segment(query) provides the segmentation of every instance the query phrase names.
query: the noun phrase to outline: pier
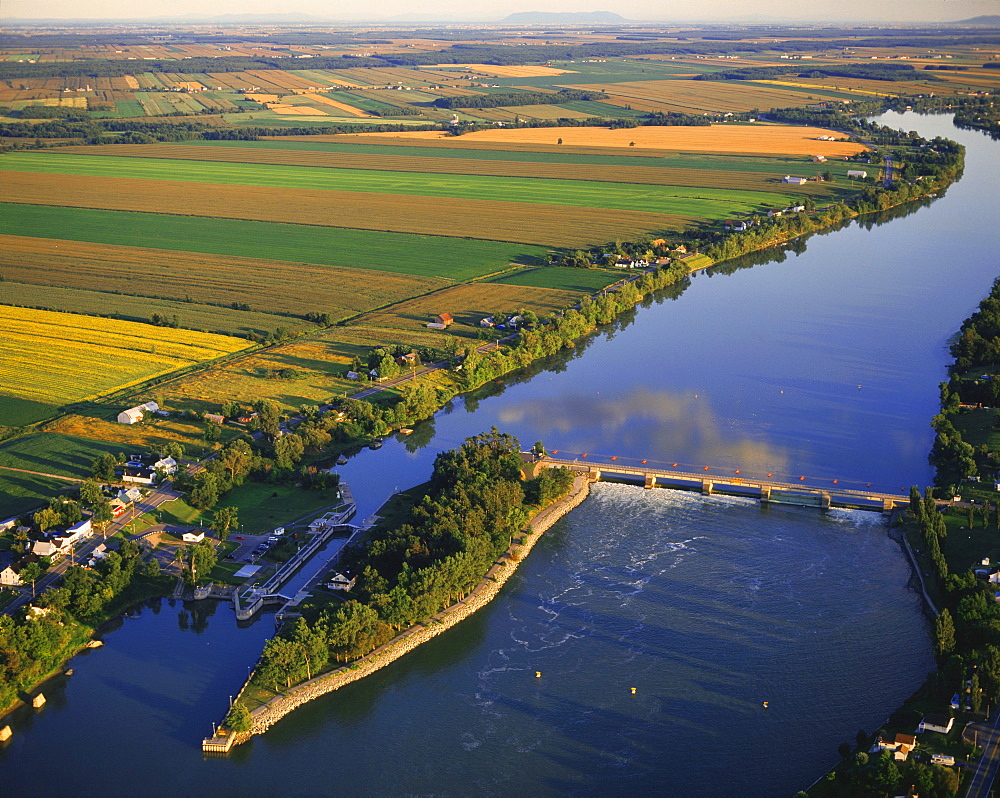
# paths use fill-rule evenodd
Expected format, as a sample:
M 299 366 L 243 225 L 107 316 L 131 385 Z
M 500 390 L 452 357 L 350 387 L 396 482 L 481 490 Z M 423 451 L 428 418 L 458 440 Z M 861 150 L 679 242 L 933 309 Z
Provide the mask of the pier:
M 706 495 L 719 494 L 755 498 L 763 504 L 777 504 L 816 507 L 825 510 L 836 508 L 858 509 L 888 513 L 897 507 L 909 506 L 909 494 L 895 494 L 839 487 L 836 480 L 827 486 L 785 482 L 773 479 L 720 474 L 721 469 L 706 467 L 701 472 L 685 471 L 678 467 L 659 468 L 645 465 L 632 465 L 613 461 L 588 463 L 579 458 L 571 460 L 523 452 L 526 470 L 532 475 L 537 475 L 541 469 L 561 467 L 586 475 L 591 482 L 607 479 L 642 484 L 647 490 L 656 487 L 696 491 Z

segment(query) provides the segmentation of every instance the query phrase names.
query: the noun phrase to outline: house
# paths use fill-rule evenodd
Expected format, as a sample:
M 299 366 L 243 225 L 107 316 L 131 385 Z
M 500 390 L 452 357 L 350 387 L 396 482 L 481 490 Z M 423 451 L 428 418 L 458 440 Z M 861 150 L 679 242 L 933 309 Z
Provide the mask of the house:
M 115 499 L 127 505 L 139 501 L 142 497 L 142 492 L 140 488 L 134 486 L 130 488 L 121 490 Z
M 207 413 L 203 416 L 206 421 L 222 425 L 225 421 L 224 416 L 216 414 L 211 414 Z
M 203 529 L 193 530 L 193 529 L 182 534 L 182 542 L 193 544 L 202 542 L 205 538 L 205 533 Z
M 129 502 L 123 502 L 118 498 L 111 500 L 110 504 L 113 518 L 119 518 L 126 512 L 131 503 Z
M 805 205 L 797 205 L 791 207 L 787 209 L 791 212 L 802 212 L 806 210 Z
M 52 541 L 35 541 L 32 546 L 31 553 L 41 557 L 55 557 L 60 556 L 64 553 L 63 549 L 57 546 Z
M 853 178 L 864 179 L 868 177 L 867 171 L 863 170 L 847 170 L 847 178 Z
M 419 364 L 419 358 L 416 352 L 410 352 L 399 357 L 396 361 L 399 366 L 415 366 Z
M 917 733 L 928 731 L 946 734 L 951 731 L 954 724 L 954 718 L 950 716 L 939 714 L 929 714 L 924 716 L 917 728 Z
M 803 185 L 807 182 L 807 178 L 803 177 L 794 177 L 787 174 L 782 180 L 783 183 L 798 185 Z
M 124 424 L 134 424 L 139 422 L 143 419 L 145 412 L 150 412 L 155 413 L 160 409 L 156 402 L 151 401 L 128 409 L 118 414 L 117 421 Z
M 434 323 L 437 324 L 443 325 L 445 328 L 454 323 L 454 317 L 449 313 L 442 313 L 434 317 Z
M 157 481 L 157 476 L 152 466 L 133 462 L 129 462 L 124 465 L 122 471 L 122 481 L 149 485 L 153 485 Z
M 80 521 L 66 529 L 67 534 L 74 536 L 77 539 L 82 539 L 92 536 L 93 532 L 92 520 L 89 518 Z
M 812 156 L 812 160 L 819 163 L 826 162 L 826 157 L 821 155 L 814 155 L 816 156 Z
M 493 317 L 486 317 L 488 318 L 481 319 L 479 323 L 480 327 L 489 328 L 495 326 L 495 323 Z
M 335 573 L 328 583 L 328 588 L 335 590 L 342 590 L 346 592 L 351 590 L 354 586 L 356 582 L 356 577 L 352 575 L 350 571 L 342 573 Z
M 355 371 L 347 371 L 346 377 L 348 380 L 357 381 L 360 377 L 359 373 Z
M 893 753 L 894 760 L 899 761 L 906 761 L 909 754 L 916 745 L 916 739 L 914 735 L 898 734 L 898 733 L 893 736 L 882 734 L 878 736 L 874 745 L 870 750 L 870 753 L 876 754 L 882 751 L 889 751 Z
M 177 472 L 178 465 L 176 461 L 173 457 L 166 457 L 155 462 L 152 467 L 155 471 L 160 472 L 166 475 L 171 475 Z
M 17 587 L 23 584 L 19 576 L 20 568 L 12 564 L 0 570 L 0 586 Z
M 732 224 L 731 229 L 735 231 L 744 231 L 749 228 L 749 224 L 745 221 L 738 221 Z

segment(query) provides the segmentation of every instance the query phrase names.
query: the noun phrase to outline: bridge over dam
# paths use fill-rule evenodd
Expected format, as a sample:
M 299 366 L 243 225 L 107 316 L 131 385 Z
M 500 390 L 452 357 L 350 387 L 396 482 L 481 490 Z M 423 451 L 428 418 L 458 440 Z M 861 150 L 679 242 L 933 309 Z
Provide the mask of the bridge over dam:
M 767 477 L 739 476 L 740 472 L 730 475 L 718 473 L 722 470 L 706 467 L 700 472 L 686 471 L 678 467 L 654 467 L 616 462 L 617 458 L 609 462 L 587 462 L 579 458 L 571 460 L 523 452 L 526 472 L 536 476 L 543 468 L 563 467 L 588 476 L 590 481 L 611 480 L 641 484 L 648 489 L 659 487 L 682 490 L 694 490 L 706 495 L 719 494 L 755 498 L 764 503 L 817 507 L 821 509 L 846 508 L 891 513 L 894 508 L 909 506 L 909 492 L 887 493 L 865 489 L 841 488 L 834 479 L 829 486 L 785 482 Z

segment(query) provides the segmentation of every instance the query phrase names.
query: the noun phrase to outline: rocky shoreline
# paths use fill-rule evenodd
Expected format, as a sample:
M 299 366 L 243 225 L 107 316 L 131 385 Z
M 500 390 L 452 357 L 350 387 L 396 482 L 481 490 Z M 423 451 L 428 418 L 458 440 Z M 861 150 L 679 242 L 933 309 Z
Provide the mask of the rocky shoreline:
M 310 701 L 369 675 L 455 625 L 489 603 L 515 571 L 520 560 L 527 555 L 544 532 L 558 520 L 580 504 L 589 495 L 590 483 L 585 474 L 576 478 L 569 494 L 536 515 L 528 525 L 528 533 L 521 544 L 512 546 L 465 599 L 450 606 L 427 621 L 409 628 L 384 645 L 365 656 L 347 665 L 303 683 L 272 699 L 266 704 L 251 711 L 252 724 L 251 731 L 234 735 L 238 744 L 244 742 L 256 734 L 260 734 L 290 712 Z

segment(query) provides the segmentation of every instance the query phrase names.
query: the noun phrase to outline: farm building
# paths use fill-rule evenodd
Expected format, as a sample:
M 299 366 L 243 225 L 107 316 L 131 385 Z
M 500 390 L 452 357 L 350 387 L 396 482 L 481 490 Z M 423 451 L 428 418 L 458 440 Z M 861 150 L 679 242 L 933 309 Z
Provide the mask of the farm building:
M 204 419 L 209 422 L 218 424 L 222 424 L 225 422 L 225 418 L 223 416 L 216 414 L 210 414 L 206 413 L 204 416 Z
M 816 156 L 812 156 L 812 160 L 815 162 L 819 163 L 826 162 L 826 157 L 822 155 L 814 155 Z
M 434 317 L 434 323 L 442 325 L 446 327 L 450 325 L 454 322 L 453 316 L 449 313 L 442 313 Z
M 848 170 L 847 173 L 848 178 L 858 178 L 862 179 L 867 178 L 868 175 L 866 171 L 862 170 Z
M 798 185 L 803 185 L 807 182 L 807 178 L 803 177 L 794 177 L 786 174 L 782 181 L 784 183 Z
M 117 421 L 124 424 L 134 424 L 140 422 L 144 417 L 145 412 L 156 412 L 160 409 L 157 403 L 151 401 L 125 410 L 118 414 Z

